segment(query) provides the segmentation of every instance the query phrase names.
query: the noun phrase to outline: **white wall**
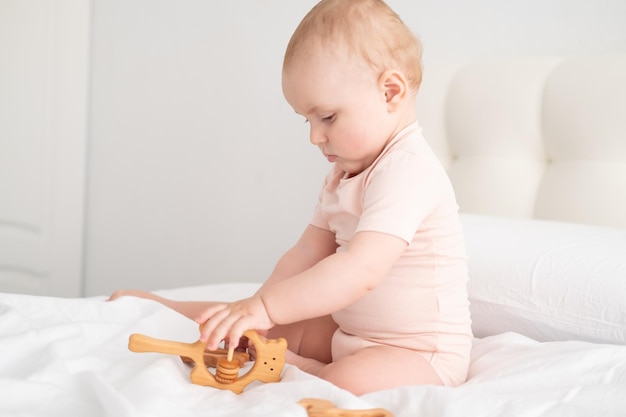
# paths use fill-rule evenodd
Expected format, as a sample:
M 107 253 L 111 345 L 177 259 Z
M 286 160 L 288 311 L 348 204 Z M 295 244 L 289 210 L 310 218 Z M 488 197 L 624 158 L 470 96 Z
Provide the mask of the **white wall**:
M 327 164 L 308 142 L 307 126 L 285 103 L 280 92 L 280 71 L 283 52 L 292 30 L 315 1 L 230 0 L 226 2 L 191 0 L 93 0 L 91 83 L 89 130 L 85 279 L 86 295 L 105 294 L 118 287 L 165 288 L 223 281 L 263 281 L 282 252 L 296 240 L 309 218 Z M 481 56 L 626 53 L 626 2 L 619 0 L 446 1 L 392 0 L 388 1 L 424 41 L 426 71 L 430 61 Z
M 626 2 L 622 0 L 505 0 L 464 0 L 442 1 L 428 0 L 406 1 L 388 1 L 421 38 L 425 47 L 425 61 L 452 58 L 471 58 L 487 56 L 599 54 L 626 52 Z

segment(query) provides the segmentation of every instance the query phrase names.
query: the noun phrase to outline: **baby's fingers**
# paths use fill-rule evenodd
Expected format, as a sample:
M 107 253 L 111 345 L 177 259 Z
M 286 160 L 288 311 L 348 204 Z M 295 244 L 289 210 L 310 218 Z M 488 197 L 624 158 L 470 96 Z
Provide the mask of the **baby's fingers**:
M 221 311 L 227 308 L 228 305 L 224 303 L 217 303 L 205 309 L 199 316 L 194 319 L 198 324 L 202 324 L 207 322 L 208 320 Z
M 211 350 L 216 349 L 222 340 L 228 340 L 230 344 L 237 344 L 239 340 L 243 335 L 244 331 L 248 330 L 245 323 L 242 323 L 243 317 L 239 314 L 228 310 L 224 310 L 226 313 L 223 317 L 221 312 L 209 319 L 208 324 L 211 325 L 207 328 L 203 329 L 203 334 L 206 330 L 207 340 L 207 348 Z
M 217 328 L 228 315 L 229 313 L 225 305 L 217 305 L 211 307 L 203 312 L 195 321 L 200 324 L 202 324 L 200 336 L 200 341 L 207 343 L 207 348 L 211 350 L 215 350 L 225 335 L 225 331 L 221 335 L 216 333 Z
M 251 328 L 249 324 L 249 320 L 245 317 L 240 317 L 232 324 L 228 333 L 228 339 L 230 344 L 238 344 L 243 336 L 244 332 L 245 332 Z

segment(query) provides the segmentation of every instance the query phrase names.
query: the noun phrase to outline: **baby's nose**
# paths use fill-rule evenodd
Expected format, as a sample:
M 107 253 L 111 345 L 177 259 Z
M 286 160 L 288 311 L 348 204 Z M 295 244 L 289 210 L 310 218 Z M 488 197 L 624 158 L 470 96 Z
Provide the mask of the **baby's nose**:
M 312 144 L 317 146 L 323 143 L 327 140 L 324 134 L 321 132 L 317 130 L 311 129 L 310 134 L 310 141 Z

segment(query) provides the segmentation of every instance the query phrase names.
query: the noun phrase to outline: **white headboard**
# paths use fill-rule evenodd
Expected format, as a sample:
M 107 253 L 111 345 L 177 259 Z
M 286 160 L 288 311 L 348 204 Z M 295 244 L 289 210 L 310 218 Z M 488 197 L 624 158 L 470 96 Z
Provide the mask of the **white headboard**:
M 551 219 L 626 228 L 626 55 L 620 56 L 519 58 L 507 60 L 488 60 L 465 63 L 427 64 L 424 70 L 424 80 L 418 98 L 418 116 L 426 137 L 446 166 L 456 191 L 461 211 L 516 217 Z

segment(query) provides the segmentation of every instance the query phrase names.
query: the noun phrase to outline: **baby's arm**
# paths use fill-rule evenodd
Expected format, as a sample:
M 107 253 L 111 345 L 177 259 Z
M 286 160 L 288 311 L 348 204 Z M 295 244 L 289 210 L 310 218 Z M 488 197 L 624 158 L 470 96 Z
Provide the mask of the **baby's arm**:
M 199 323 L 205 323 L 200 340 L 207 341 L 209 348 L 215 348 L 223 338 L 238 339 L 248 328 L 261 329 L 268 329 L 277 324 L 286 324 L 330 314 L 349 305 L 373 290 L 386 275 L 407 246 L 407 242 L 395 236 L 376 232 L 358 232 L 345 251 L 330 254 L 317 262 L 307 269 L 287 279 L 278 276 L 273 282 L 259 290 L 253 297 L 230 304 L 217 305 L 209 308 L 196 319 Z
M 389 234 L 368 231 L 356 233 L 347 250 L 336 253 L 323 259 L 310 268 L 288 280 L 284 280 L 272 286 L 262 297 L 272 321 L 277 324 L 284 324 L 330 314 L 350 305 L 374 289 L 387 274 L 409 244 L 400 238 Z
M 206 309 L 195 319 L 199 323 L 205 323 L 200 339 L 206 342 L 209 349 L 215 349 L 223 338 L 234 340 L 241 336 L 247 329 L 264 330 L 271 328 L 274 324 L 268 316 L 266 308 L 261 297 L 282 281 L 287 280 L 310 268 L 321 260 L 335 253 L 337 246 L 334 233 L 309 224 L 296 244 L 283 255 L 277 263 L 272 273 L 262 286 L 252 297 L 231 303 L 217 304 Z

